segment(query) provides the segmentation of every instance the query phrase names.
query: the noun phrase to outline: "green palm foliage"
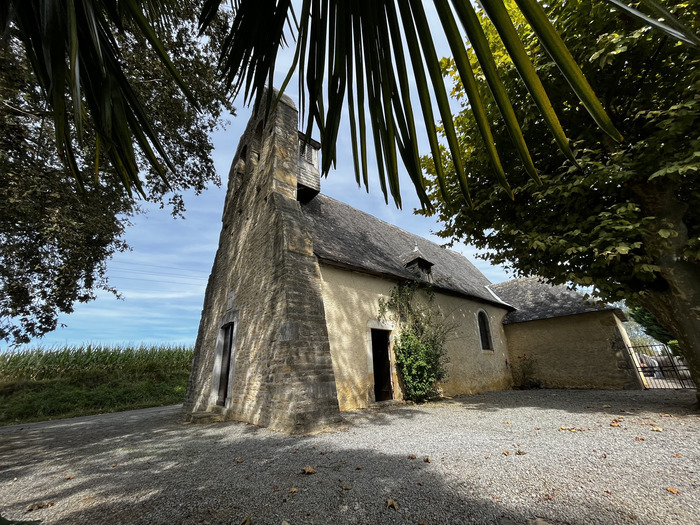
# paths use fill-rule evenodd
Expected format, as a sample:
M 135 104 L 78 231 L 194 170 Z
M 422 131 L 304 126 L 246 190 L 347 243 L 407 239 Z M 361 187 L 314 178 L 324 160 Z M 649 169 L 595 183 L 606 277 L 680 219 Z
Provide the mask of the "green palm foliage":
M 474 49 L 519 155 L 532 179 L 538 175 L 503 87 L 490 63 L 494 61 L 471 3 L 465 0 L 433 0 L 442 28 L 429 25 L 424 2 L 416 0 L 303 0 L 297 15 L 290 0 L 232 0 L 233 24 L 221 53 L 220 69 L 232 91 L 269 109 L 273 103 L 272 93 L 263 101 L 264 86 L 272 84 L 279 48 L 295 40 L 295 59 L 286 81 L 298 70 L 300 107 L 308 133 L 317 126 L 323 149 L 322 172 L 327 173 L 336 161 L 336 144 L 343 112 L 347 107 L 357 183 L 368 184 L 368 140 L 373 142 L 382 191 L 400 206 L 399 161 L 404 165 L 424 206 L 429 206 L 421 171 L 417 142 L 416 121 L 423 122 L 436 166 L 441 166 L 439 141 L 433 126 L 436 108 L 445 129 L 445 138 L 459 178 L 460 190 L 469 202 L 468 181 L 459 154 L 459 148 L 432 34 L 443 29 L 466 86 L 472 83 L 470 67 L 464 58 L 467 44 Z M 8 0 L 0 9 L 0 27 L 16 27 L 52 111 L 58 146 L 66 163 L 81 182 L 83 175 L 72 148 L 71 133 L 81 136 L 84 111 L 94 118 L 101 153 L 107 155 L 128 189 L 141 189 L 134 154 L 134 143 L 163 174 L 154 151 L 169 163 L 168 156 L 152 127 L 149 115 L 136 96 L 122 70 L 113 32 L 123 30 L 126 19 L 145 35 L 192 104 L 196 104 L 160 44 L 155 29 L 173 6 L 173 0 Z M 622 140 L 536 0 L 490 0 L 481 0 L 481 5 L 491 19 L 560 149 L 575 163 L 562 127 L 518 38 L 507 10 L 520 9 L 594 120 L 615 140 Z M 655 0 L 643 0 L 640 5 L 648 15 L 618 0 L 608 0 L 630 14 L 700 50 L 700 40 Z M 504 187 L 508 185 L 476 90 L 467 91 L 496 176 Z M 202 28 L 211 23 L 223 0 L 204 0 L 201 20 Z M 444 174 L 437 173 L 438 180 L 444 189 Z M 413 114 L 419 106 L 422 119 Z M 465 45 L 462 30 L 469 39 Z

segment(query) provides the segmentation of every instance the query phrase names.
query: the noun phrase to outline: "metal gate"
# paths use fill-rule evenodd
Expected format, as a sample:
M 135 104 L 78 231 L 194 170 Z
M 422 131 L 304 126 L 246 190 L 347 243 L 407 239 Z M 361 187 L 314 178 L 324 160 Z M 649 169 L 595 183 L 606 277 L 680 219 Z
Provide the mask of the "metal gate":
M 684 358 L 680 356 L 676 356 L 667 345 L 659 343 L 646 345 L 637 345 L 630 347 L 630 351 L 645 388 L 692 389 L 697 388 L 691 377 L 690 370 Z

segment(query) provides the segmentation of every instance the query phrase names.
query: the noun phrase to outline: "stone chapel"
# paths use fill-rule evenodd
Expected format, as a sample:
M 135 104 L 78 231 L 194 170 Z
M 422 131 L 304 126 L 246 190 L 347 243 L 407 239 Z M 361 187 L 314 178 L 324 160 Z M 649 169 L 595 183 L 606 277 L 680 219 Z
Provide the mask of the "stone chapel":
M 402 399 L 401 386 L 394 367 L 393 342 L 399 327 L 378 318 L 379 305 L 399 282 L 417 279 L 432 282 L 436 303 L 449 317 L 455 331 L 448 342 L 448 377 L 441 387 L 444 395 L 453 396 L 520 386 L 524 378 L 523 356 L 529 359 L 527 372 L 539 386 L 554 388 L 642 388 L 628 349 L 623 313 L 613 307 L 590 304 L 574 292 L 527 278 L 493 285 L 465 257 L 321 194 L 318 161 L 319 143 L 306 141 L 297 128 L 299 115 L 292 100 L 285 95 L 267 119 L 253 115 L 241 140 L 230 170 L 219 245 L 207 287 L 184 409 L 189 421 L 238 420 L 290 433 L 306 433 L 339 422 L 343 411 L 366 408 L 372 403 Z

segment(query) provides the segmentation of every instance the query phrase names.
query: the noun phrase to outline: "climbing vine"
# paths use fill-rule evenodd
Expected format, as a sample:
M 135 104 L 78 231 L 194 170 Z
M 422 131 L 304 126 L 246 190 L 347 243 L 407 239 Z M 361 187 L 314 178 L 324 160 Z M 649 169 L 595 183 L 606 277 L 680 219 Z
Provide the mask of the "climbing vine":
M 397 285 L 392 291 L 388 301 L 380 301 L 379 310 L 379 320 L 385 320 L 390 316 L 400 325 L 399 336 L 394 345 L 397 372 L 402 383 L 405 398 L 410 401 L 421 402 L 439 396 L 438 383 L 447 377 L 446 365 L 448 360 L 446 353 L 445 345 L 449 332 L 454 328 L 449 325 L 440 311 L 434 304 L 434 293 L 432 288 L 420 282 L 408 282 Z M 419 290 L 421 294 L 417 297 Z

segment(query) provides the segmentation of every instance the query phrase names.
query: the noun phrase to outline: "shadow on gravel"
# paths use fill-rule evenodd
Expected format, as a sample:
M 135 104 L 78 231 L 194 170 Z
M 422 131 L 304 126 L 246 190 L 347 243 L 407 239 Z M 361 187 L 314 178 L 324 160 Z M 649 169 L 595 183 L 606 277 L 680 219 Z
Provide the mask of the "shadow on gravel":
M 249 515 L 253 524 L 348 523 L 525 523 L 530 516 L 517 515 L 503 508 L 491 495 L 471 493 L 468 479 L 446 485 L 438 464 L 397 454 L 384 454 L 368 449 L 335 447 L 343 439 L 325 439 L 342 437 L 342 431 L 323 435 L 294 437 L 239 423 L 226 423 L 198 426 L 179 424 L 175 408 L 149 414 L 137 413 L 101 420 L 99 416 L 39 425 L 7 427 L 0 435 L 0 514 L 7 519 L 42 519 L 42 523 L 93 524 L 196 524 L 239 524 Z M 53 505 L 26 513 L 25 508 L 39 502 Z M 302 472 L 308 466 L 314 473 Z
M 11 427 L 0 428 L 0 513 L 4 518 L 42 520 L 44 524 L 240 524 L 249 515 L 253 525 L 375 523 L 437 524 L 466 523 L 507 525 L 524 524 L 538 516 L 550 523 L 587 524 L 659 522 L 655 513 L 646 521 L 623 490 L 614 495 L 617 484 L 633 483 L 638 470 L 625 463 L 617 463 L 613 452 L 605 459 L 590 456 L 588 448 L 616 450 L 617 428 L 574 434 L 559 432 L 553 426 L 527 438 L 527 455 L 500 455 L 501 443 L 494 444 L 496 453 L 488 461 L 480 447 L 502 437 L 510 445 L 518 425 L 504 425 L 497 416 L 499 434 L 480 427 L 481 414 L 523 407 L 576 414 L 639 411 L 684 415 L 695 392 L 626 392 L 544 390 L 499 392 L 463 397 L 427 405 L 383 407 L 348 415 L 345 427 L 310 436 L 290 436 L 236 422 L 205 425 L 186 425 L 179 422 L 179 406 Z M 618 446 L 648 446 L 660 451 L 652 457 L 652 472 L 666 472 L 673 466 L 687 468 L 687 476 L 694 476 L 695 445 L 690 443 L 682 458 L 672 459 L 661 437 L 684 436 L 696 426 L 680 426 L 646 441 L 627 440 Z M 655 498 L 650 512 L 676 512 L 680 516 L 697 501 L 691 488 L 683 487 L 679 497 L 656 485 L 636 489 Z M 526 488 L 534 472 L 553 455 L 549 444 L 558 438 L 568 446 L 555 456 L 564 466 Z M 455 427 L 461 423 L 451 421 L 454 409 L 474 411 L 473 428 Z M 444 426 L 439 442 L 422 439 L 435 430 L 427 422 Z M 573 475 L 577 481 L 566 497 L 557 492 Z M 613 491 L 592 490 L 594 477 Z M 26 508 L 39 502 L 53 505 L 25 513 Z M 448 454 L 440 453 L 461 438 L 461 445 Z M 428 448 L 433 446 L 430 461 L 423 460 Z M 591 471 L 594 459 L 604 469 Z M 640 425 L 634 432 L 647 431 Z
M 590 390 L 567 390 L 534 389 L 530 390 L 514 390 L 471 395 L 452 398 L 438 403 L 448 403 L 457 404 L 469 410 L 480 411 L 497 411 L 505 409 L 511 410 L 523 407 L 546 410 L 558 410 L 576 414 L 583 413 L 613 413 L 621 411 L 636 411 L 641 410 L 679 415 L 697 414 L 699 410 L 696 401 L 695 390 L 636 390 L 632 391 Z

